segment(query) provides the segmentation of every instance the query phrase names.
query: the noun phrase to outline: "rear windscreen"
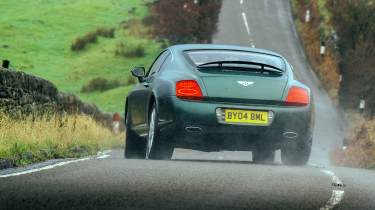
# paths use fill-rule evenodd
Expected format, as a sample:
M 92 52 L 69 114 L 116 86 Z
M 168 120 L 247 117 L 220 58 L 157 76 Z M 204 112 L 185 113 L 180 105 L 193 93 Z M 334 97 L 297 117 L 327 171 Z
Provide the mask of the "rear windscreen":
M 258 53 L 242 51 L 224 50 L 193 50 L 191 51 L 186 51 L 185 53 L 196 66 L 198 66 L 206 63 L 222 61 L 238 61 L 253 62 L 265 64 L 273 66 L 279 69 L 284 69 L 284 65 L 282 59 L 276 56 Z

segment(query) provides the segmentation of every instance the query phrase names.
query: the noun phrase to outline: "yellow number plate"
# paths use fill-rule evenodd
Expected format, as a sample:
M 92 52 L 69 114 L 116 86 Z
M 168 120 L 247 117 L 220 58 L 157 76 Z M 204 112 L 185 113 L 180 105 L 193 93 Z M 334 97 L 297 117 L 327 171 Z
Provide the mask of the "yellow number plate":
M 243 110 L 239 110 L 225 109 L 225 122 L 230 123 L 239 123 L 248 124 L 267 125 L 268 123 L 268 112 L 262 111 Z

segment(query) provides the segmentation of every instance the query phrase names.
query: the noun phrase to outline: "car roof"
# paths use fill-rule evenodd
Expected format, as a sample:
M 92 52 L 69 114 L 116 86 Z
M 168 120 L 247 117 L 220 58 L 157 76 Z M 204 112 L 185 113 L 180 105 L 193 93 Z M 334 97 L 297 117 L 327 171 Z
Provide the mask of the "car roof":
M 168 48 L 169 49 L 173 52 L 175 52 L 180 53 L 184 51 L 195 50 L 234 50 L 251 52 L 271 55 L 283 58 L 281 55 L 272 51 L 263 49 L 248 47 L 233 45 L 212 44 L 182 44 L 180 45 L 174 45 Z

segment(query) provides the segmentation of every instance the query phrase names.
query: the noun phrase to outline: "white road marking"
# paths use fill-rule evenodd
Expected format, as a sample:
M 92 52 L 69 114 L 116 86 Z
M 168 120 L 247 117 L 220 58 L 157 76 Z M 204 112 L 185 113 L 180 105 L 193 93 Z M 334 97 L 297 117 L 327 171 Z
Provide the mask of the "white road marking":
M 242 5 L 243 4 L 243 0 L 240 0 L 240 4 Z
M 88 157 L 72 160 L 62 162 L 46 166 L 39 168 L 32 169 L 14 173 L 2 175 L 0 175 L 0 178 L 3 178 L 17 176 L 21 175 L 28 174 L 41 171 L 52 169 L 56 167 L 67 165 L 73 163 L 75 163 L 93 159 L 101 159 L 109 157 L 108 153 L 112 152 L 110 151 L 112 150 L 105 150 L 107 151 L 99 152 L 97 156 L 92 157 Z
M 223 160 L 225 158 L 222 156 L 218 156 L 219 161 L 220 160 Z
M 344 190 L 340 189 L 333 189 L 332 192 L 332 194 L 330 198 L 327 202 L 325 206 L 320 208 L 320 210 L 328 210 L 332 209 L 341 202 L 343 198 L 345 193 Z M 327 170 L 320 170 L 324 173 L 331 177 L 332 181 L 332 184 L 336 185 L 334 186 L 339 186 L 343 187 L 344 185 L 342 181 L 334 174 L 334 172 Z
M 104 159 L 109 157 L 111 155 L 105 154 L 103 155 L 102 155 L 96 158 L 99 159 Z
M 107 155 L 112 151 L 110 150 L 103 150 L 105 151 L 98 152 L 97 157 L 97 159 L 101 159 L 109 157 L 111 155 Z
M 251 38 L 251 33 L 249 25 L 247 19 L 246 13 L 244 12 L 242 12 L 242 16 L 246 30 L 250 38 L 250 45 L 253 49 L 255 46 L 253 40 Z
M 329 210 L 334 208 L 334 207 L 340 203 L 344 195 L 344 191 L 342 190 L 334 190 L 332 191 L 332 195 L 331 197 L 324 207 L 320 208 L 320 210 Z
M 242 12 L 243 22 L 244 20 L 245 27 L 249 36 L 251 35 L 251 33 L 249 25 L 247 20 L 246 13 L 244 12 Z
M 340 186 L 343 186 L 343 182 L 338 178 L 340 177 L 338 177 L 334 174 L 335 173 L 329 170 L 323 169 L 325 170 L 321 170 L 322 172 L 326 174 L 332 178 L 332 183 Z

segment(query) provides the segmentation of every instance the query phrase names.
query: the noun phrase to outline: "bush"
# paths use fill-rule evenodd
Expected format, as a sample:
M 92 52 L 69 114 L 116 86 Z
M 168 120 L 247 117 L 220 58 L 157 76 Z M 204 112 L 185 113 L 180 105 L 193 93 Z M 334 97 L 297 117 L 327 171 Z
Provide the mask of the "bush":
M 145 56 L 146 52 L 145 51 L 145 46 L 144 48 L 143 44 L 138 43 L 134 44 L 129 44 L 127 45 L 122 42 L 121 42 L 116 45 L 115 54 L 117 56 L 128 57 L 130 58 L 141 57 Z
M 91 80 L 90 80 L 88 84 L 82 87 L 81 92 L 84 93 L 92 92 L 97 91 L 101 91 L 101 92 L 125 85 L 123 83 L 117 80 L 108 80 L 104 78 L 98 77 Z
M 333 21 L 339 37 L 339 50 L 341 71 L 343 80 L 341 84 L 339 95 L 340 99 L 340 104 L 345 108 L 357 108 L 360 100 L 362 99 L 366 101 L 366 113 L 371 117 L 375 116 L 375 98 L 374 93 L 375 89 L 373 83 L 375 76 L 375 71 L 373 71 L 375 63 L 374 59 L 375 53 L 374 47 L 375 39 L 375 5 L 373 0 L 359 0 L 355 1 L 345 0 L 330 0 L 328 4 L 334 14 Z
M 335 164 L 343 166 L 358 167 L 370 168 L 375 169 L 375 136 L 373 135 L 375 132 L 375 120 L 367 120 L 355 113 L 351 113 L 347 116 L 352 123 L 352 127 L 349 130 L 349 135 L 347 141 L 347 150 L 341 150 L 339 147 L 332 155 L 332 159 Z
M 80 51 L 84 49 L 88 44 L 92 43 L 96 43 L 97 41 L 97 36 L 96 32 L 91 32 L 81 37 L 76 38 L 74 42 L 72 43 L 71 48 L 72 51 Z
M 96 29 L 96 35 L 99 36 L 107 38 L 114 38 L 115 34 L 115 30 L 114 28 L 110 28 L 100 27 Z
M 133 76 L 130 76 L 129 78 L 128 76 L 127 85 L 131 85 L 136 84 L 137 81 L 136 80 Z
M 136 37 L 152 38 L 154 37 L 149 37 L 150 31 L 150 30 L 141 20 L 137 19 L 129 19 L 121 25 L 124 30 L 125 28 L 128 33 L 128 35 Z
M 153 35 L 162 39 L 168 39 L 171 44 L 186 43 L 209 43 L 212 41 L 212 37 L 217 29 L 218 17 L 220 12 L 222 1 L 220 0 L 202 0 L 197 4 L 192 1 L 161 0 L 160 0 L 155 2 L 151 8 L 151 16 L 143 20 L 144 25 L 152 24 L 152 31 Z
M 87 45 L 94 43 L 96 43 L 99 36 L 107 38 L 114 38 L 115 34 L 115 29 L 113 28 L 98 27 L 95 31 L 91 32 L 88 33 L 81 37 L 77 37 L 74 41 L 71 46 L 71 50 L 74 51 L 80 51 L 84 49 Z

